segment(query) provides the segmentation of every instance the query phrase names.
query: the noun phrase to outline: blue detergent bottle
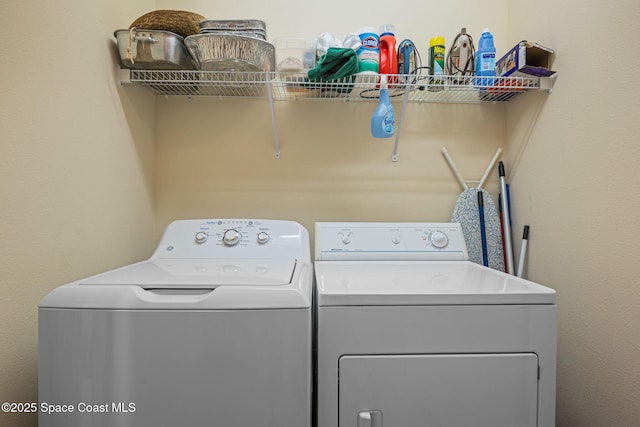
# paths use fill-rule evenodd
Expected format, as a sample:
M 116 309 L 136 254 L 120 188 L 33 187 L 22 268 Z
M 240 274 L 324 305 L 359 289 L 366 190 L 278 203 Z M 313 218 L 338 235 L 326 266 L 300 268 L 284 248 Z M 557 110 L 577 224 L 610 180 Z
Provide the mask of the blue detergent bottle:
M 391 104 L 388 92 L 388 84 L 386 75 L 381 75 L 379 104 L 374 113 L 371 120 L 371 132 L 374 138 L 388 138 L 394 135 L 395 128 L 395 117 L 393 105 Z
M 493 36 L 488 29 L 484 29 L 478 44 L 478 49 L 476 53 L 475 66 L 475 73 L 479 78 L 475 79 L 475 86 L 492 86 L 494 83 L 494 79 L 487 77 L 492 77 L 496 76 L 496 51 Z

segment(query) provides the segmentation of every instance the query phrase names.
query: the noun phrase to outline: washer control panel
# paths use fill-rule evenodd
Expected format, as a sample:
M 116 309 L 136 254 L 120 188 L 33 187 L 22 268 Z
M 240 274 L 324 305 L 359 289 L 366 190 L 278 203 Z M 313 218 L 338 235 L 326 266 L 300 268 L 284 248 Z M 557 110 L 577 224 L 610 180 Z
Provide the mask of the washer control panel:
M 203 220 L 183 220 L 175 221 L 168 226 L 153 257 L 188 258 L 272 258 L 289 257 L 294 255 L 298 258 L 304 253 L 308 259 L 310 253 L 308 234 L 305 228 L 293 221 L 245 219 L 207 219 Z
M 315 260 L 322 260 L 468 260 L 468 255 L 460 224 L 456 223 L 352 223 L 320 222 L 315 225 Z
M 249 246 L 253 244 L 262 245 L 268 244 L 271 238 L 270 234 L 272 229 L 275 225 L 271 221 L 245 220 L 211 220 L 197 225 L 197 231 L 194 232 L 193 240 L 195 244 L 204 244 L 208 242 L 228 247 L 239 246 Z

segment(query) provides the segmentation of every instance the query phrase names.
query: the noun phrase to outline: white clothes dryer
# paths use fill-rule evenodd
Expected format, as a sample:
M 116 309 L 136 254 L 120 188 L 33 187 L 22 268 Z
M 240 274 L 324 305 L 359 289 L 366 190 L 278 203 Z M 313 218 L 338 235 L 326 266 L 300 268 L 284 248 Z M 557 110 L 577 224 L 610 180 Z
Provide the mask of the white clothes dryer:
M 168 226 L 154 254 L 148 260 L 62 286 L 52 291 L 39 303 L 39 426 L 44 427 L 128 426 L 132 427 L 197 426 L 245 427 L 250 426 L 311 426 L 312 298 L 313 277 L 308 233 L 300 224 L 288 221 L 233 219 L 175 221 Z
M 460 224 L 442 223 L 316 223 L 315 270 L 317 300 L 316 345 L 317 427 L 551 427 L 555 425 L 556 348 L 556 292 L 550 288 L 469 262 Z

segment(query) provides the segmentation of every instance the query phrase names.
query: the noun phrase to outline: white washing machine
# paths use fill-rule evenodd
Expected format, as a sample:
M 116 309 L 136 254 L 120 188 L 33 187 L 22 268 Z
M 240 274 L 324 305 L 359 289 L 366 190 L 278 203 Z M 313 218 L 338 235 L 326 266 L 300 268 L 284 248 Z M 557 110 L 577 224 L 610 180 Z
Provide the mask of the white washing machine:
M 246 427 L 251 426 L 310 426 L 312 398 L 312 299 L 313 277 L 308 232 L 294 221 L 215 219 L 175 221 L 168 226 L 154 254 L 148 260 L 59 287 L 46 296 L 39 305 L 39 426 L 44 427 L 129 426 L 133 427 L 194 426 Z
M 553 289 L 469 262 L 460 224 L 442 223 L 316 223 L 315 270 L 317 301 L 316 343 L 317 427 L 550 427 L 555 425 L 556 349 L 556 295 Z

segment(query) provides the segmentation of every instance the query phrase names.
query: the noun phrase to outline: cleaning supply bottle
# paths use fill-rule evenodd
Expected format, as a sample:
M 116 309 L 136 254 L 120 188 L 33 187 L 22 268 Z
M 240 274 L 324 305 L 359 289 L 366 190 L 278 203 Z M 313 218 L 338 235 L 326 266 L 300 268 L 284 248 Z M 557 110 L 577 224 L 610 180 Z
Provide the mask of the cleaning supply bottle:
M 445 47 L 445 41 L 444 37 L 434 37 L 430 39 L 429 48 L 429 74 L 431 77 L 429 81 L 430 82 L 429 91 L 439 91 L 445 89 L 442 85 L 444 81 L 444 77 Z
M 376 138 L 388 138 L 394 135 L 395 127 L 395 117 L 393 105 L 391 104 L 388 92 L 388 88 L 387 75 L 381 75 L 379 104 L 374 113 L 371 120 L 371 129 L 372 135 Z
M 380 54 L 379 61 L 379 74 L 397 74 L 398 65 L 397 64 L 397 59 L 396 40 L 394 32 L 396 28 L 391 24 L 385 24 L 381 26 L 381 32 L 379 40 L 379 50 Z M 393 83 L 394 77 L 390 77 L 388 80 Z
M 371 27 L 367 27 L 360 29 L 359 36 L 362 45 L 357 51 L 357 55 L 359 67 L 359 74 L 377 74 L 379 70 L 379 36 L 377 33 L 375 28 Z
M 488 29 L 484 29 L 478 43 L 478 48 L 476 52 L 475 67 L 476 76 L 481 77 L 475 79 L 475 86 L 492 86 L 494 83 L 494 79 L 490 78 L 496 75 L 495 66 L 496 68 L 496 49 L 495 49 L 493 36 Z

